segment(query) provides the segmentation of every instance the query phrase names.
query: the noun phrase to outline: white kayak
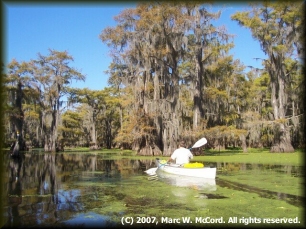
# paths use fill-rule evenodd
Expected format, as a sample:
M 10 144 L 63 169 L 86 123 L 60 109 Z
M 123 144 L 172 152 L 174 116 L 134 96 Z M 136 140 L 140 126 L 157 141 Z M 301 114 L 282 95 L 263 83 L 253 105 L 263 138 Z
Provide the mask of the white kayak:
M 194 177 L 198 177 L 210 179 L 215 179 L 216 175 L 216 168 L 203 167 L 199 168 L 186 168 L 182 166 L 174 164 L 170 164 L 166 163 L 164 164 L 159 162 L 161 161 L 157 158 L 156 161 L 157 169 L 156 167 L 155 171 L 148 171 L 152 173 L 157 171 L 156 170 L 156 169 L 161 170 L 168 173 L 173 174 L 187 176 Z
M 181 166 L 174 164 L 161 164 L 159 158 L 156 158 L 156 163 L 158 167 L 147 169 L 149 170 L 143 171 L 149 175 L 156 175 L 156 171 L 159 169 L 172 174 L 189 176 L 194 177 L 198 177 L 211 179 L 215 179 L 216 175 L 216 168 L 185 168 Z M 207 143 L 207 138 L 203 137 L 194 144 L 189 150 L 195 148 L 201 147 Z

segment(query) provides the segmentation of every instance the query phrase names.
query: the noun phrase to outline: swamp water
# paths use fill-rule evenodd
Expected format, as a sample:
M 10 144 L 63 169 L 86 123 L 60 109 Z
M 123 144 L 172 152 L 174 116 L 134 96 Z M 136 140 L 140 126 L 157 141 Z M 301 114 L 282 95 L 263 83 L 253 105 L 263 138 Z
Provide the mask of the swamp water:
M 206 227 L 253 227 L 263 226 L 268 227 L 282 226 L 305 227 L 304 212 L 304 166 L 244 164 L 234 163 L 204 163 L 205 166 L 217 167 L 217 178 L 213 180 L 203 180 L 194 178 L 178 177 L 158 171 L 156 176 L 149 176 L 143 171 L 156 166 L 153 159 L 132 159 L 127 156 L 100 152 L 98 153 L 70 152 L 52 154 L 48 153 L 24 153 L 20 159 L 12 159 L 7 154 L 3 155 L 3 177 L 2 194 L 3 217 L 4 227 L 126 227 L 157 227 L 161 226 Z

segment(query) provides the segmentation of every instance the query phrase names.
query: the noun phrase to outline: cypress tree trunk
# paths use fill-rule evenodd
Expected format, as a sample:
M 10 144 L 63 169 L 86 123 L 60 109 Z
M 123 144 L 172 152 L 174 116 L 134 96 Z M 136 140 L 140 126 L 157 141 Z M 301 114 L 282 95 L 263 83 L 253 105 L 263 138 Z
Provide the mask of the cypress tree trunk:
M 285 120 L 286 111 L 287 103 L 287 96 L 285 90 L 285 72 L 283 68 L 282 59 L 279 55 L 275 57 L 273 53 L 270 58 L 271 64 L 269 73 L 271 80 L 271 103 L 273 108 L 274 120 L 276 121 L 276 125 L 274 125 L 274 136 L 273 145 L 270 151 L 273 152 L 294 152 L 294 149 L 291 143 L 290 128 Z
M 277 124 L 274 129 L 275 133 L 274 136 L 273 145 L 271 148 L 270 152 L 294 152 L 294 149 L 291 143 L 290 130 L 285 124 Z

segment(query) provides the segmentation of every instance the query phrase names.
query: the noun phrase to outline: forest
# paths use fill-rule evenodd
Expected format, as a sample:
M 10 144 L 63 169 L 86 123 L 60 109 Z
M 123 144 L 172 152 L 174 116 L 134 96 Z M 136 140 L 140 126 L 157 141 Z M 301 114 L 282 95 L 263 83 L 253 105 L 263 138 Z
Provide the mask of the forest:
M 67 147 L 88 147 L 93 150 L 105 148 L 109 149 L 116 148 L 136 150 L 137 155 L 169 155 L 176 149 L 179 139 L 185 139 L 190 146 L 199 138 L 206 137 L 208 142 L 206 147 L 213 149 L 225 149 L 236 146 L 247 152 L 248 148 L 269 148 L 271 152 L 293 152 L 298 148 L 304 148 L 305 130 L 304 109 L 304 38 L 304 1 L 291 1 L 273 2 L 266 1 L 253 3 L 248 11 L 237 12 L 230 17 L 241 26 L 247 28 L 254 39 L 258 41 L 268 59 L 262 59 L 263 69 L 243 65 L 241 60 L 235 58 L 228 53 L 235 45 L 234 37 L 226 32 L 226 27 L 216 27 L 211 23 L 220 17 L 221 12 L 215 13 L 209 12 L 207 4 L 196 2 L 147 2 L 139 4 L 134 8 L 127 8 L 115 17 L 116 26 L 103 29 L 99 37 L 102 42 L 108 45 L 112 60 L 107 70 L 109 86 L 102 90 L 80 89 L 71 87 L 73 81 L 85 81 L 86 77 L 76 69 L 70 66 L 74 59 L 68 52 L 49 49 L 49 55 L 38 54 L 37 59 L 19 62 L 13 59 L 2 70 L 2 141 L 6 148 L 18 143 L 20 150 L 28 150 L 32 148 L 43 148 L 45 152 L 63 151 Z

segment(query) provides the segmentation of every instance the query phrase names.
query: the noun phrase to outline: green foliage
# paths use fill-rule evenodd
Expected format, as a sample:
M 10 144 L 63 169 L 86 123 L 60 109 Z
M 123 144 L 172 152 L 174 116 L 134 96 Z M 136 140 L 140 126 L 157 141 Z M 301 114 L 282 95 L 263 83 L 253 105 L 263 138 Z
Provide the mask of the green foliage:
M 226 91 L 224 90 L 220 90 L 217 88 L 207 88 L 205 95 L 210 99 L 213 100 L 218 100 L 216 99 L 225 100 L 228 98 L 228 95 Z
M 8 74 L 5 80 L 5 86 L 7 94 L 7 114 L 10 118 L 14 114 L 17 118 L 11 118 L 10 123 L 9 127 L 20 131 L 20 138 L 23 139 L 23 134 L 32 140 L 32 144 L 37 144 L 37 142 L 43 142 L 47 146 L 44 150 L 55 151 L 56 140 L 54 141 L 58 136 L 52 136 L 57 134 L 58 121 L 60 118 L 60 110 L 63 106 L 61 99 L 67 91 L 67 86 L 73 79 L 78 80 L 83 80 L 86 78 L 75 69 L 70 67 L 68 63 L 74 59 L 65 51 L 63 52 L 49 49 L 49 55 L 45 56 L 38 54 L 37 60 L 32 60 L 28 62 L 22 62 L 20 63 L 13 59 L 7 66 L 8 70 Z M 40 135 L 37 133 L 43 133 Z M 12 130 L 7 131 L 12 132 Z M 53 142 L 48 142 L 50 140 Z
M 234 126 L 230 125 L 232 126 L 216 126 L 211 128 L 205 129 L 205 130 L 201 132 L 200 136 L 206 136 L 206 137 L 208 140 L 210 146 L 214 146 L 216 140 L 227 139 L 228 146 L 229 145 L 231 145 L 235 143 L 235 141 L 238 141 L 242 135 L 246 135 L 247 131 L 244 129 L 238 129 Z

